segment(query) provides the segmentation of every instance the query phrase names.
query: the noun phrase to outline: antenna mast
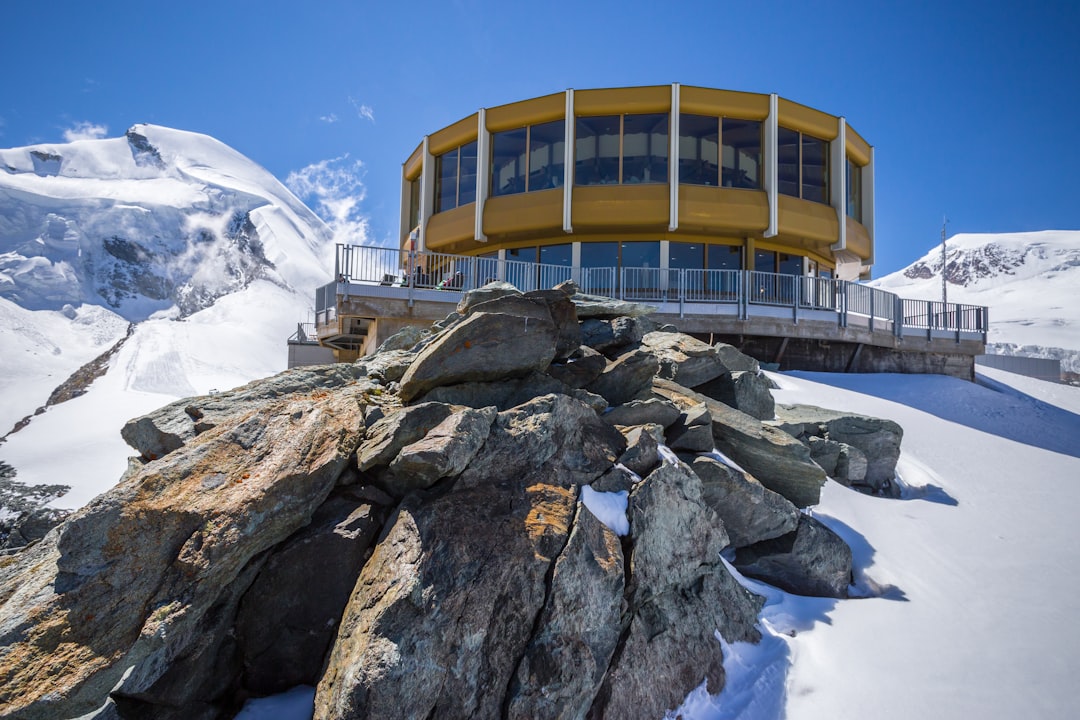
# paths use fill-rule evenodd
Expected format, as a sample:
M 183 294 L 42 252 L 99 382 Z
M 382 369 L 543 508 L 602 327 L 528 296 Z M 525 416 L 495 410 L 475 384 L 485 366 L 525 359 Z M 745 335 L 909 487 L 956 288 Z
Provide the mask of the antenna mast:
M 947 291 L 946 268 L 946 231 L 947 217 L 943 216 L 943 222 L 941 232 L 941 244 L 942 266 L 941 270 L 942 284 L 942 303 L 947 306 Z

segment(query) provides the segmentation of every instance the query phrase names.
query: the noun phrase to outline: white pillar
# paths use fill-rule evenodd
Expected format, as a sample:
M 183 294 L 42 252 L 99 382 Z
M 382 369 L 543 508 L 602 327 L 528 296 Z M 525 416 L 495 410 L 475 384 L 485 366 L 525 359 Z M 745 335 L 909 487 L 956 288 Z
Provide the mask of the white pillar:
M 576 124 L 574 112 L 574 90 L 571 88 L 566 90 L 566 97 L 564 131 L 564 163 L 563 230 L 567 233 L 572 233 L 572 191 L 574 183 L 574 165 Z
M 486 110 L 482 108 L 478 111 L 477 169 L 474 239 L 479 242 L 486 242 L 487 238 L 483 231 L 483 215 L 484 207 L 489 191 L 489 177 L 491 136 L 486 127 Z
M 421 190 L 421 202 L 419 228 L 419 234 L 416 251 L 426 251 L 426 225 L 434 210 L 434 159 L 430 151 L 429 136 L 425 136 L 423 140 L 422 157 Z
M 678 215 L 679 211 L 678 198 L 679 185 L 678 178 L 678 172 L 680 121 L 680 83 L 673 83 L 671 91 L 671 105 L 669 125 L 669 164 L 668 179 L 670 199 L 669 206 L 669 231 L 673 232 L 678 229 Z
M 409 225 L 411 218 L 409 213 L 411 197 L 411 183 L 405 178 L 405 164 L 402 164 L 401 187 L 398 247 L 401 248 L 404 241 L 408 234 L 412 229 Z
M 770 95 L 768 115 L 766 119 L 764 137 L 764 183 L 767 194 L 769 210 L 769 217 L 768 226 L 763 237 L 775 237 L 778 233 L 778 200 L 777 196 L 778 186 L 778 97 L 776 93 Z
M 846 149 L 846 119 L 841 116 L 838 120 L 838 133 L 836 139 L 830 146 L 830 203 L 836 210 L 838 221 L 838 235 L 837 242 L 830 247 L 835 252 L 846 250 L 847 245 L 846 230 L 846 207 L 847 197 L 846 178 L 847 174 L 846 169 L 847 160 Z

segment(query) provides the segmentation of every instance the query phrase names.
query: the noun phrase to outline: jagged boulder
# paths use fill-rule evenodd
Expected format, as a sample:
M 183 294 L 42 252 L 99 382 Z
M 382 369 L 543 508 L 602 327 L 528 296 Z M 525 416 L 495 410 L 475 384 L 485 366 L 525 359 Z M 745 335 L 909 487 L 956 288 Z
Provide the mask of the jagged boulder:
M 645 319 L 623 316 L 611 319 L 589 318 L 581 321 L 581 343 L 609 357 L 613 357 L 624 352 L 631 347 L 638 345 L 651 325 Z
M 674 403 L 656 398 L 648 398 L 641 400 L 634 400 L 612 407 L 609 412 L 605 413 L 604 418 L 613 424 L 628 426 L 648 424 L 657 424 L 665 428 L 670 427 L 678 421 L 683 412 Z
M 712 418 L 706 403 L 688 405 L 674 424 L 667 429 L 667 445 L 673 450 L 679 450 L 691 452 L 710 452 L 714 447 L 714 443 L 712 431 Z
M 702 481 L 702 501 L 714 510 L 722 521 L 727 532 L 732 546 L 738 548 L 783 535 L 795 530 L 800 516 L 798 508 L 782 496 L 766 488 L 752 476 L 714 457 L 703 455 L 692 460 L 691 467 Z
M 610 405 L 620 405 L 635 399 L 647 392 L 658 367 L 658 361 L 654 355 L 642 349 L 635 349 L 622 354 L 613 362 L 609 363 L 600 376 L 585 388 L 589 391 L 604 397 Z
M 607 358 L 592 348 L 582 345 L 572 352 L 563 360 L 554 362 L 549 366 L 547 373 L 554 378 L 573 388 L 583 388 L 596 379 L 604 370 L 607 365 Z
M 903 435 L 903 429 L 894 421 L 804 405 L 782 405 L 776 407 L 776 420 L 769 424 L 809 444 L 814 437 L 840 444 L 840 448 L 836 450 L 838 480 L 851 486 L 865 488 L 877 494 L 895 495 L 898 489 L 893 481 Z M 829 463 L 834 449 L 830 446 L 824 462 Z M 840 466 L 840 451 L 845 453 L 844 465 Z M 862 472 L 863 460 L 860 454 L 865 457 L 865 472 Z M 844 445 L 854 449 L 845 451 Z
M 495 406 L 479 409 L 465 408 L 452 414 L 426 434 L 423 438 L 403 448 L 389 465 L 389 473 L 381 482 L 393 496 L 400 497 L 413 490 L 426 489 L 442 478 L 455 476 L 462 472 L 487 439 L 491 425 L 497 413 Z
M 357 467 L 361 471 L 388 465 L 404 447 L 418 441 L 452 414 L 456 408 L 452 405 L 434 402 L 427 402 L 404 408 L 394 409 L 373 422 L 366 430 L 366 440 L 357 453 Z
M 555 326 L 557 339 L 555 354 L 555 359 L 565 359 L 571 356 L 582 344 L 582 334 L 576 308 L 569 295 L 559 290 L 536 290 L 525 293 L 524 298 L 544 303 Z
M 271 400 L 232 421 L 201 433 L 182 447 L 147 465 L 80 511 L 0 573 L 0 667 L 0 713 L 28 719 L 72 717 L 99 709 L 110 695 L 151 716 L 172 717 L 164 710 L 209 699 L 201 694 L 215 669 L 211 662 L 191 664 L 186 686 L 155 687 L 169 669 L 186 657 L 212 658 L 225 633 L 204 634 L 215 619 L 233 613 L 241 592 L 236 579 L 252 576 L 258 556 L 304 526 L 327 496 L 362 438 L 364 385 L 356 384 L 327 392 L 319 388 Z
M 641 341 L 643 348 L 647 349 L 657 356 L 659 363 L 658 376 L 671 380 L 683 386 L 692 388 L 701 385 L 729 372 L 723 363 L 716 348 L 702 341 L 681 333 L 655 331 L 644 335 Z
M 743 353 L 733 346 L 725 343 L 716 343 L 714 347 L 722 363 L 729 371 L 734 372 L 746 371 L 755 373 L 760 371 L 760 366 L 757 360 Z
M 663 428 L 660 424 L 646 424 L 630 428 L 624 435 L 627 442 L 627 449 L 619 459 L 618 463 L 642 478 L 648 474 L 660 464 L 659 446 L 664 441 Z
M 825 525 L 809 516 L 801 515 L 797 530 L 782 536 L 737 550 L 734 565 L 743 574 L 774 585 L 794 594 L 823 597 L 846 598 L 852 575 L 852 555 L 849 546 Z
M 819 503 L 820 489 L 826 479 L 824 471 L 811 460 L 808 447 L 788 434 L 724 404 L 706 397 L 669 381 L 657 378 L 653 384 L 653 390 L 659 397 L 670 400 L 685 408 L 705 402 L 711 416 L 713 438 L 718 448 L 769 489 L 780 494 L 799 507 L 805 507 Z
M 771 392 L 772 383 L 762 372 L 742 371 L 732 372 L 732 380 L 734 400 L 733 407 L 760 420 L 772 420 L 775 416 L 775 402 Z
M 500 308 L 510 312 L 474 312 L 458 323 L 443 331 L 419 353 L 400 381 L 399 397 L 406 402 L 438 386 L 467 382 L 496 380 L 526 375 L 530 372 L 545 370 L 554 357 L 558 338 L 555 326 L 544 304 L 510 295 L 490 302 L 495 303 L 520 299 L 520 304 L 507 302 Z M 506 352 L 511 345 L 514 352 Z

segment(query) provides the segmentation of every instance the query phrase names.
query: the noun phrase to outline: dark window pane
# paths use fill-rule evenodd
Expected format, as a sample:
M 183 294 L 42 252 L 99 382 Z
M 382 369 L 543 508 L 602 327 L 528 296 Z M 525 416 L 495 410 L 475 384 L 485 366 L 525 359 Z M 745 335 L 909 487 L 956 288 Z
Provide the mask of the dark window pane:
M 492 134 L 492 171 L 491 190 L 492 196 L 508 195 L 525 191 L 527 129 L 522 128 L 514 130 Z
M 455 149 L 436 157 L 436 168 L 435 213 L 456 208 L 457 200 L 458 154 L 458 149 Z
M 802 137 L 802 198 L 821 203 L 828 203 L 828 142 L 805 134 Z
M 660 268 L 660 246 L 659 241 L 636 241 L 621 243 L 621 267 L 649 268 Z
M 778 130 L 778 191 L 782 194 L 799 197 L 799 191 L 800 137 L 798 132 L 780 126 Z
M 618 260 L 619 244 L 615 242 L 581 242 L 581 267 L 618 267 Z
M 531 245 L 531 247 L 507 249 L 505 253 L 505 259 L 508 260 L 529 262 L 533 263 L 537 262 L 537 247 Z
M 460 150 L 460 168 L 458 186 L 458 206 L 474 202 L 476 198 L 477 147 L 477 143 L 473 142 L 462 146 Z
M 622 182 L 627 183 L 667 183 L 668 131 L 668 114 L 626 115 L 623 121 L 623 165 Z
M 563 119 L 530 127 L 529 172 L 528 191 L 559 187 L 564 183 L 565 125 Z
M 679 183 L 714 186 L 719 184 L 718 154 L 719 130 L 719 118 L 715 117 L 687 114 L 680 114 L 679 169 Z
M 608 116 L 582 117 L 577 118 L 575 152 L 575 184 L 582 185 L 611 184 L 619 182 L 619 149 L 620 115 Z
M 572 244 L 568 243 L 565 244 L 542 246 L 539 249 L 540 262 L 544 264 L 568 266 L 572 266 Z
M 778 272 L 782 274 L 795 275 L 803 275 L 803 259 L 801 256 L 782 253 L 779 256 L 779 268 Z
M 754 271 L 776 273 L 776 252 L 770 251 L 756 250 L 754 260 Z
M 703 269 L 705 257 L 703 243 L 669 242 L 669 267 L 677 269 Z
M 708 269 L 719 270 L 717 269 L 733 270 L 737 270 L 741 269 L 742 248 L 738 246 L 708 245 Z
M 847 189 L 846 206 L 846 214 L 850 217 L 858 222 L 862 223 L 862 167 L 854 164 L 849 157 L 846 162 L 846 185 Z
M 723 145 L 722 159 L 723 167 L 723 186 L 728 187 L 757 189 L 761 187 L 761 122 L 754 121 L 724 118 L 721 137 Z
M 416 228 L 420 222 L 420 188 L 421 184 L 420 177 L 409 182 L 409 230 Z

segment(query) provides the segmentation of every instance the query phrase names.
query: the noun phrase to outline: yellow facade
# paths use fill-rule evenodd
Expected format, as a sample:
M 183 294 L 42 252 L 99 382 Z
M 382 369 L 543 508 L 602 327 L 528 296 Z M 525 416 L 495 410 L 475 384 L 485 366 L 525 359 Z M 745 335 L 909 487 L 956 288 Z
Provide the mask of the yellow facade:
M 813 272 L 837 270 L 845 262 L 850 277 L 866 276 L 873 261 L 873 147 L 840 117 L 773 95 L 677 85 L 568 91 L 489 108 L 431 133 L 403 163 L 402 247 L 412 234 L 420 240 L 415 249 L 449 253 L 490 254 L 522 246 L 641 240 L 670 240 L 744 247 L 743 266 L 752 270 L 754 249 L 799 255 Z

